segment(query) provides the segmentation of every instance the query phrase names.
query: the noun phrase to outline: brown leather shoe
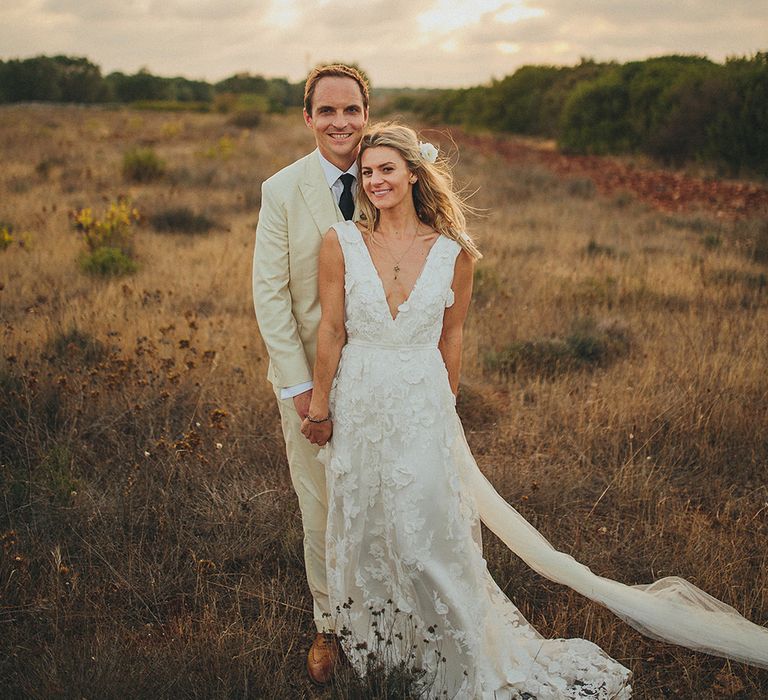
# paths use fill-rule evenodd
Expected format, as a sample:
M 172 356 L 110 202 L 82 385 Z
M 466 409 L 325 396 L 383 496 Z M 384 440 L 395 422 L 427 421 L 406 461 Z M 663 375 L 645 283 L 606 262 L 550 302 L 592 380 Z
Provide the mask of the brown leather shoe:
M 310 680 L 317 685 L 325 685 L 331 680 L 334 670 L 339 658 L 339 644 L 334 634 L 318 633 L 315 638 L 308 653 L 307 660 L 307 669 Z

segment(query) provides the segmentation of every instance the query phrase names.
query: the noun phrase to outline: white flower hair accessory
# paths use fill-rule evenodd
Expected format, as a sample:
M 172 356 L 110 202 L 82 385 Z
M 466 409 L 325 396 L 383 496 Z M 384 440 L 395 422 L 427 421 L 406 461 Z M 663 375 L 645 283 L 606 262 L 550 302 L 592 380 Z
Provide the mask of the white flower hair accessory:
M 435 163 L 437 159 L 438 154 L 438 150 L 432 143 L 428 142 L 419 142 L 419 149 L 421 157 L 426 161 L 430 163 Z

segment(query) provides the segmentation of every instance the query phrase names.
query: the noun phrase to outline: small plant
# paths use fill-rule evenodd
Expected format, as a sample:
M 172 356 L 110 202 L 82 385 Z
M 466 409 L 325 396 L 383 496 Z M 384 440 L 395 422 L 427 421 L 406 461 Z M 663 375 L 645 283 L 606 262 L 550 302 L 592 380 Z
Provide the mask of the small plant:
M 616 253 L 615 249 L 611 246 L 602 245 L 593 239 L 591 239 L 585 248 L 585 253 L 591 257 L 598 256 L 611 257 L 609 258 L 615 257 Z
M 141 218 L 138 210 L 130 204 L 129 200 L 121 197 L 111 204 L 102 218 L 95 218 L 91 208 L 80 209 L 72 213 L 73 224 L 76 230 L 82 234 L 87 251 L 80 259 L 80 264 L 83 270 L 89 273 L 104 276 L 124 275 L 135 271 L 138 267 L 133 259 L 133 228 Z
M 146 183 L 154 181 L 162 177 L 165 173 L 165 162 L 159 158 L 153 149 L 149 148 L 135 148 L 128 151 L 124 154 L 122 170 L 123 176 L 129 181 L 141 183 Z
M 256 128 L 261 125 L 263 117 L 263 110 L 259 109 L 247 109 L 237 111 L 229 118 L 228 123 L 241 128 Z
M 12 227 L 8 225 L 4 224 L 0 226 L 0 250 L 4 251 L 12 245 L 15 241 L 14 237 L 12 234 Z
M 74 361 L 80 364 L 94 364 L 104 358 L 106 354 L 106 348 L 98 339 L 74 326 L 65 331 L 61 329 L 48 339 L 45 348 L 45 354 L 50 361 Z
M 427 698 L 449 696 L 442 690 L 445 672 L 439 633 L 435 625 L 422 630 L 412 615 L 395 608 L 391 600 L 379 609 L 369 607 L 370 629 L 366 639 L 360 639 L 343 620 L 352 608 L 353 601 L 349 600 L 336 612 L 336 628 L 349 663 L 341 666 L 334 676 L 331 692 L 331 700 L 387 700 L 391 698 L 406 700 L 423 700 Z M 429 656 L 432 660 L 422 664 Z
M 149 216 L 149 221 L 156 231 L 167 232 L 176 232 L 192 234 L 202 233 L 206 233 L 214 226 L 214 222 L 204 215 L 195 213 L 189 207 L 178 207 L 165 210 Z
M 14 244 L 26 250 L 30 250 L 33 244 L 30 232 L 23 232 L 19 234 L 15 233 L 12 225 L 4 222 L 0 222 L 0 252 L 7 250 Z
M 520 373 L 528 373 L 551 377 L 564 372 L 605 366 L 628 353 L 630 346 L 630 338 L 628 332 L 621 324 L 608 322 L 598 323 L 588 318 L 575 321 L 566 336 L 516 342 L 499 351 L 486 353 L 484 360 L 484 369 L 504 375 L 512 375 Z
M 121 276 L 134 273 L 138 268 L 138 264 L 119 248 L 107 247 L 100 247 L 92 252 L 81 257 L 79 262 L 82 270 L 87 273 L 104 277 Z
M 491 268 L 487 266 L 479 266 L 475 268 L 473 278 L 473 302 L 479 305 L 483 306 L 487 304 L 498 294 L 500 287 L 498 276 L 495 268 Z
M 127 252 L 132 248 L 133 236 L 133 227 L 140 219 L 140 215 L 137 209 L 131 205 L 128 199 L 120 196 L 117 201 L 110 204 L 105 214 L 101 219 L 95 218 L 90 207 L 77 210 L 72 213 L 73 225 L 82 235 L 88 250 L 93 251 L 101 247 L 117 247 Z
M 231 138 L 225 135 L 220 138 L 215 144 L 210 146 L 201 153 L 202 156 L 209 159 L 215 159 L 228 160 L 234 153 L 234 144 Z

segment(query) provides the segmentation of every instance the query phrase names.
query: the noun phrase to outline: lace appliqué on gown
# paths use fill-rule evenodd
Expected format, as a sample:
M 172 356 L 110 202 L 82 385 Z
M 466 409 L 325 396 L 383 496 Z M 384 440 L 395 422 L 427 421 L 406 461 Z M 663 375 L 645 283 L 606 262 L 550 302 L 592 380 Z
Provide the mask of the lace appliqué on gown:
M 492 580 L 482 555 L 478 509 L 471 492 L 471 469 L 477 469 L 465 441 L 438 345 L 445 308 L 453 303 L 452 281 L 459 245 L 446 237 L 436 239 L 412 292 L 392 319 L 380 279 L 357 226 L 349 222 L 335 226 L 345 259 L 346 319 L 347 338 L 331 393 L 334 437 L 320 455 L 326 466 L 329 508 L 327 539 L 327 566 L 331 604 L 341 612 L 338 623 L 352 633 L 342 638 L 349 660 L 364 674 L 368 652 L 387 644 L 388 658 L 401 659 L 424 670 L 424 680 L 439 697 L 556 700 L 568 698 L 629 699 L 629 671 L 587 640 L 543 640 Z

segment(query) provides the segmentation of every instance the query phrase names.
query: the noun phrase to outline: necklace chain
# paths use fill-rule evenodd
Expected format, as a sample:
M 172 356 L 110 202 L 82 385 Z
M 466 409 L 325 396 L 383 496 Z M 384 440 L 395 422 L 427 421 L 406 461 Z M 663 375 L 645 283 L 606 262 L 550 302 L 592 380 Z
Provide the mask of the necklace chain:
M 401 269 L 399 263 L 401 261 L 414 245 L 416 239 L 419 226 L 419 222 L 417 221 L 410 244 L 408 246 L 402 254 L 398 258 L 393 254 L 391 249 L 384 239 L 382 238 L 382 243 L 386 251 L 393 261 L 394 263 L 393 267 L 394 279 L 396 280 Z

